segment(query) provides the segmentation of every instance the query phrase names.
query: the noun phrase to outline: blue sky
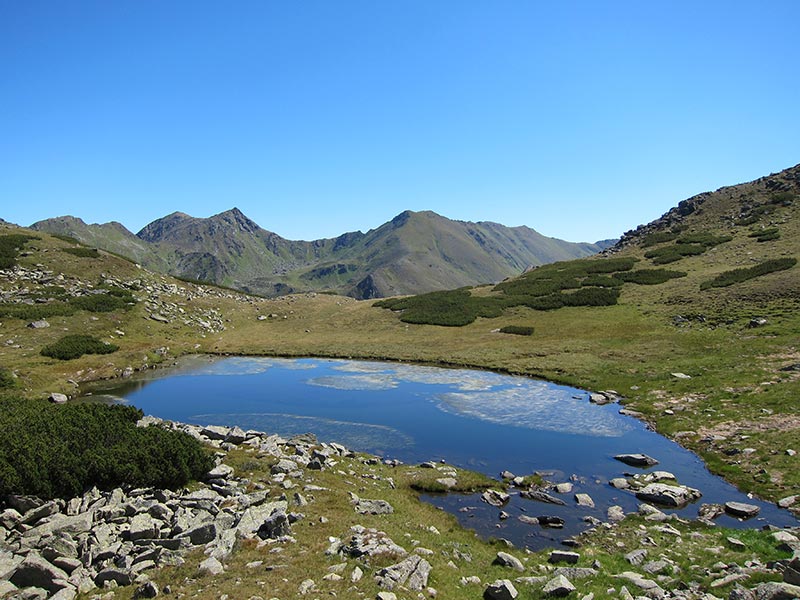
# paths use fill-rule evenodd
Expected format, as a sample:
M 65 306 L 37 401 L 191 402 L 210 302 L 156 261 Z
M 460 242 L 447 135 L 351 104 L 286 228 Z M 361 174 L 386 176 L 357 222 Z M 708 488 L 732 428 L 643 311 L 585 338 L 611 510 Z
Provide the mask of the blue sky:
M 578 242 L 613 237 L 655 218 L 688 196 L 773 173 L 800 162 L 800 42 L 800 2 L 597 1 L 579 2 L 377 1 L 231 2 L 140 0 L 0 1 L 0 217 L 24 225 L 52 216 L 71 214 L 90 222 L 119 221 L 135 232 L 149 222 L 176 210 L 203 217 L 237 206 L 263 227 L 291 239 L 312 239 L 376 227 L 404 210 L 433 210 L 450 218 L 529 226 L 545 234 Z

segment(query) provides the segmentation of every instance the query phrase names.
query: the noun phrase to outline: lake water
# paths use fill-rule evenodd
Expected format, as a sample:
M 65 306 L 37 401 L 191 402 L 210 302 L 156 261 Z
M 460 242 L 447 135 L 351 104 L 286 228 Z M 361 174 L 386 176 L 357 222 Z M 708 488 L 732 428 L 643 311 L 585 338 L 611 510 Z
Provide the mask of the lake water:
M 484 536 L 506 538 L 519 547 L 538 548 L 555 545 L 587 527 L 582 518 L 588 515 L 604 520 L 608 506 L 619 505 L 627 512 L 635 511 L 639 503 L 631 493 L 614 489 L 607 482 L 612 478 L 645 471 L 625 465 L 612 457 L 618 454 L 643 452 L 661 461 L 656 469 L 674 473 L 679 482 L 702 491 L 701 501 L 675 512 L 688 518 L 696 517 L 699 503 L 723 503 L 731 499 L 760 505 L 761 515 L 744 523 L 725 515 L 716 521 L 725 526 L 797 525 L 791 514 L 771 504 L 754 501 L 709 472 L 695 455 L 649 430 L 638 420 L 619 414 L 619 405 L 591 405 L 586 391 L 540 381 L 482 371 L 450 369 L 405 364 L 317 359 L 229 358 L 191 357 L 174 370 L 153 372 L 122 382 L 112 382 L 91 388 L 95 399 L 128 402 L 160 418 L 204 425 L 231 425 L 288 436 L 312 431 L 322 441 L 337 441 L 352 449 L 412 463 L 439 459 L 496 477 L 505 469 L 517 475 L 544 473 L 548 481 L 574 483 L 573 491 L 560 496 L 568 506 L 545 504 L 515 496 L 504 509 L 511 518 L 498 520 L 499 510 L 480 501 L 478 495 L 425 495 L 425 499 L 455 514 L 461 523 Z M 521 523 L 518 516 L 559 516 L 567 521 L 562 531 Z M 588 493 L 595 501 L 595 509 L 575 507 L 574 493 Z

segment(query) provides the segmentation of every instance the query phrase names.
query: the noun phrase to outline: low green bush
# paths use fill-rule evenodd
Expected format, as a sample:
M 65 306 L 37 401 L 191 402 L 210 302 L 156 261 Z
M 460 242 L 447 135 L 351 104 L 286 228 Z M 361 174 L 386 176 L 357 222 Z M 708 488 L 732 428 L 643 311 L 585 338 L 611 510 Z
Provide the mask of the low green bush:
M 793 192 L 786 191 L 782 192 L 778 192 L 771 194 L 769 199 L 769 203 L 775 205 L 782 205 L 786 206 L 791 205 L 794 200 L 797 196 Z
M 663 269 L 640 269 L 640 270 L 625 272 L 617 274 L 613 277 L 621 282 L 629 283 L 633 283 L 641 285 L 655 285 L 663 283 L 671 279 L 684 277 L 688 274 L 686 272 Z
M 0 398 L 0 429 L 3 433 L 3 442 L 0 446 L 0 496 L 11 494 L 31 494 L 45 498 L 77 496 L 93 486 L 109 490 L 118 486 L 176 488 L 201 477 L 213 466 L 213 456 L 188 434 L 159 427 L 137 428 L 136 423 L 143 413 L 135 407 L 94 403 L 71 403 L 60 405 L 9 397 Z
M 53 303 L 40 304 L 0 303 L 0 317 L 11 318 L 15 318 L 25 320 L 37 320 L 44 319 L 55 316 L 70 316 L 76 312 L 76 308 L 64 302 L 51 302 Z
M 740 268 L 724 272 L 713 279 L 705 282 L 701 285 L 701 289 L 707 289 L 713 287 L 725 287 L 767 274 L 791 268 L 797 264 L 797 259 L 793 258 L 784 258 L 769 260 L 749 268 Z
M 650 259 L 656 264 L 666 264 L 680 260 L 685 257 L 703 254 L 707 249 L 704 245 L 686 243 L 678 244 L 676 244 L 655 249 L 645 253 L 645 257 Z
M 698 244 L 710 248 L 732 240 L 732 236 L 716 236 L 710 233 L 702 233 L 686 234 L 676 240 L 676 244 Z
M 73 255 L 78 257 L 85 258 L 99 258 L 100 254 L 96 248 L 79 247 L 69 248 L 62 248 L 62 251 Z
M 50 235 L 55 238 L 63 241 L 77 245 L 81 243 L 77 238 L 65 234 L 51 233 Z
M 78 358 L 86 354 L 109 354 L 118 350 L 119 346 L 104 342 L 92 336 L 79 334 L 71 334 L 63 337 L 52 344 L 45 346 L 40 352 L 41 355 L 62 360 L 68 360 Z
M 531 336 L 534 332 L 534 327 L 530 326 L 525 326 L 509 325 L 501 328 L 500 332 L 505 334 L 509 334 L 525 336 Z
M 130 309 L 135 300 L 132 296 L 107 293 L 99 293 L 83 296 L 75 297 L 70 300 L 70 304 L 78 309 L 93 312 L 112 312 L 116 310 L 126 310 Z
M 35 236 L 24 234 L 5 234 L 0 236 L 0 269 L 6 269 L 13 268 L 17 263 L 17 259 L 20 251 L 27 242 L 36 239 L 41 239 Z
M 780 234 L 778 228 L 768 228 L 766 229 L 760 230 L 750 233 L 748 237 L 755 238 L 757 242 L 761 242 L 772 241 L 780 238 Z
M 656 232 L 643 236 L 641 243 L 642 247 L 651 247 L 658 244 L 675 240 L 680 234 L 680 232 L 674 231 L 666 231 L 664 232 Z

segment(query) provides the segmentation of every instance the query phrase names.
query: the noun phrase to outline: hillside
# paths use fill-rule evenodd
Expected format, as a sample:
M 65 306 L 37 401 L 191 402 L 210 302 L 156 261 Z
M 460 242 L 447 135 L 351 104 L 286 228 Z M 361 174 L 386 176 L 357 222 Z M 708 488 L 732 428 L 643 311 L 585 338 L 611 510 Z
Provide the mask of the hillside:
M 174 357 L 194 353 L 371 358 L 479 367 L 546 378 L 617 397 L 626 410 L 697 453 L 711 469 L 746 491 L 800 512 L 800 419 L 796 411 L 800 388 L 800 268 L 791 262 L 800 256 L 800 166 L 749 183 L 717 190 L 682 202 L 660 219 L 629 233 L 605 255 L 536 268 L 501 284 L 426 296 L 418 307 L 428 311 L 442 297 L 450 299 L 449 308 L 472 307 L 491 297 L 491 314 L 477 315 L 461 326 L 433 326 L 406 320 L 412 305 L 394 311 L 348 297 L 308 293 L 265 299 L 211 286 L 194 285 L 152 272 L 122 258 L 43 233 L 2 225 L 0 393 L 40 402 L 52 392 L 76 393 L 76 384 L 171 364 Z M 452 517 L 414 498 L 449 466 L 398 468 L 359 455 L 334 457 L 338 466 L 291 476 L 303 487 L 305 517 L 292 526 L 293 543 L 244 540 L 220 560 L 225 571 L 215 576 L 197 569 L 206 558 L 200 545 L 182 561 L 161 561 L 147 572 L 152 580 L 188 597 L 253 596 L 268 586 L 269 594 L 294 598 L 310 578 L 319 595 L 375 597 L 379 589 L 374 577 L 386 564 L 324 554 L 332 538 L 344 538 L 354 524 L 378 528 L 402 544 L 417 539 L 432 567 L 431 582 L 441 597 L 481 597 L 488 583 L 514 572 L 494 563 L 498 548 L 461 529 Z M 607 597 L 607 589 L 659 583 L 659 597 L 695 599 L 714 597 L 790 597 L 797 590 L 778 582 L 795 572 L 785 567 L 800 547 L 796 531 L 730 530 L 701 521 L 682 522 L 646 509 L 621 521 L 608 520 L 578 540 L 576 568 L 566 573 L 581 594 Z M 229 445 L 225 459 L 240 484 L 220 514 L 244 507 L 232 499 L 264 480 L 269 501 L 297 501 L 271 472 L 277 459 L 296 456 L 296 446 L 277 447 L 266 454 Z M 555 574 L 546 552 L 526 553 L 503 546 L 503 551 L 520 558 L 528 577 L 514 580 L 522 598 L 545 598 L 542 588 Z M 94 335 L 104 353 L 61 360 L 40 353 L 67 334 Z M 391 515 L 356 514 L 348 493 L 388 500 L 396 511 Z M 603 305 L 553 304 L 558 297 L 585 289 L 612 291 L 582 295 L 610 300 Z M 31 540 L 30 525 L 50 526 L 39 514 L 6 536 Z M 644 549 L 650 562 L 640 564 L 624 556 Z M 115 589 L 116 598 L 131 598 L 135 585 Z M 106 511 L 115 530 L 130 526 Z M 781 270 L 750 270 L 780 260 Z M 357 565 L 363 579 L 350 579 Z M 28 325 L 45 319 L 50 327 Z M 343 580 L 330 577 L 342 568 Z M 275 572 L 262 567 L 279 563 Z
M 367 233 L 349 232 L 335 238 L 310 241 L 291 241 L 264 229 L 235 208 L 208 218 L 197 218 L 181 213 L 174 213 L 150 223 L 135 236 L 117 223 L 89 225 L 74 217 L 60 217 L 34 223 L 32 229 L 71 236 L 86 244 L 127 256 L 148 267 L 191 279 L 212 282 L 263 295 L 272 296 L 301 291 L 331 291 L 359 298 L 373 298 L 401 294 L 409 294 L 496 281 L 519 273 L 532 266 L 589 255 L 607 247 L 608 243 L 578 244 L 546 237 L 527 227 L 510 228 L 496 223 L 471 223 L 451 220 L 431 212 L 404 212 L 389 222 Z

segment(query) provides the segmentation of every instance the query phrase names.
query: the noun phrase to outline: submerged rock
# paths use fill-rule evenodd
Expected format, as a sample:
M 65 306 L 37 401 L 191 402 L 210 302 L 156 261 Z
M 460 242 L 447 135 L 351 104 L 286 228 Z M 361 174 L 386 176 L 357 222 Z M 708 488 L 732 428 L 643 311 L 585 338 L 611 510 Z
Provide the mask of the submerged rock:
M 631 466 L 640 467 L 650 467 L 659 464 L 659 461 L 654 458 L 642 453 L 636 453 L 634 454 L 621 454 L 614 456 L 615 459 Z

